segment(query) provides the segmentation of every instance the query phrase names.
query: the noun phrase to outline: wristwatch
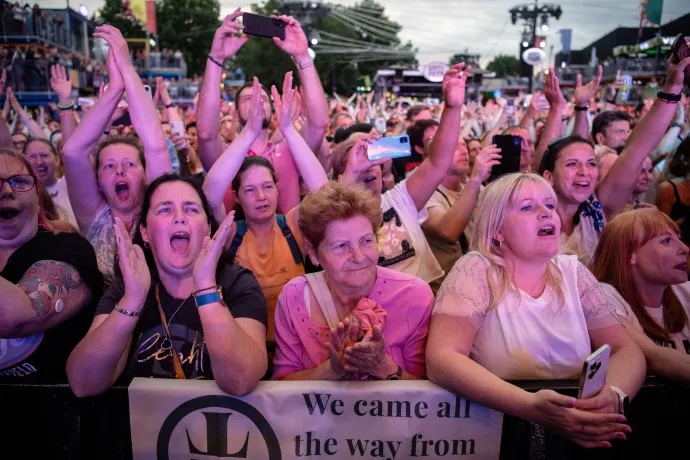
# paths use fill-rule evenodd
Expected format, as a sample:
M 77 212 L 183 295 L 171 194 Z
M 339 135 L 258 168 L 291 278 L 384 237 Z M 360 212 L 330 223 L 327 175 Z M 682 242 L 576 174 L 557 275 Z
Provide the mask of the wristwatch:
M 612 390 L 617 394 L 619 398 L 619 402 L 618 411 L 620 414 L 625 415 L 629 402 L 629 398 L 625 392 L 618 388 L 614 386 L 610 386 L 611 390 Z
M 402 376 L 403 372 L 402 368 L 398 365 L 396 372 L 387 377 L 386 380 L 402 380 Z

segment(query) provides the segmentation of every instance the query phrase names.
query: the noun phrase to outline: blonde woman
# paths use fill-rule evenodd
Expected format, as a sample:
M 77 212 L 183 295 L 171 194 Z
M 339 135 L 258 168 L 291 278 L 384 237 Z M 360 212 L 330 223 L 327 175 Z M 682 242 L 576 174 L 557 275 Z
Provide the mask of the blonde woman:
M 612 220 L 603 232 L 591 270 L 610 297 L 611 303 L 632 337 L 642 350 L 646 358 L 650 372 L 689 385 L 690 376 L 690 285 L 687 274 L 688 247 L 680 240 L 678 226 L 669 216 L 656 209 L 640 209 L 621 214 Z
M 561 224 L 556 212 L 557 198 L 546 180 L 534 174 L 518 174 L 506 175 L 488 186 L 479 201 L 475 219 L 475 231 L 469 246 L 473 250 L 458 261 L 442 286 L 434 307 L 426 356 L 427 372 L 430 379 L 449 390 L 463 395 L 479 403 L 517 417 L 533 421 L 562 434 L 584 447 L 609 447 L 612 439 L 623 439 L 630 429 L 625 423 L 623 399 L 634 396 L 642 384 L 646 371 L 644 357 L 612 312 L 603 290 L 590 272 L 572 255 L 557 255 Z M 586 356 L 604 344 L 610 344 L 612 351 L 605 388 L 595 397 L 587 400 L 577 400 L 546 389 L 532 394 L 511 384 L 505 380 L 536 379 L 561 379 L 578 377 Z

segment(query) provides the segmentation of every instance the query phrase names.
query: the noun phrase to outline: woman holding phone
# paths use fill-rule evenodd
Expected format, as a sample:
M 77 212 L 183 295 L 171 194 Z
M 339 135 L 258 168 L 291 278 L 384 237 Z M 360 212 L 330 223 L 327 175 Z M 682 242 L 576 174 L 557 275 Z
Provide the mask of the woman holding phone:
M 489 185 L 480 198 L 475 217 L 475 229 L 469 246 L 475 250 L 460 259 L 446 279 L 437 297 L 432 317 L 426 356 L 427 372 L 431 381 L 486 406 L 514 416 L 535 422 L 561 434 L 586 447 L 609 447 L 612 439 L 623 439 L 630 430 L 622 413 L 621 394 L 633 398 L 644 381 L 646 368 L 643 353 L 628 336 L 614 314 L 600 285 L 589 271 L 573 255 L 558 255 L 560 220 L 556 212 L 558 199 L 548 182 L 535 174 L 516 173 L 504 176 Z M 579 377 L 584 359 L 605 343 L 612 348 L 605 385 L 596 397 L 580 401 L 546 389 L 532 394 L 511 384 L 507 380 L 563 379 Z

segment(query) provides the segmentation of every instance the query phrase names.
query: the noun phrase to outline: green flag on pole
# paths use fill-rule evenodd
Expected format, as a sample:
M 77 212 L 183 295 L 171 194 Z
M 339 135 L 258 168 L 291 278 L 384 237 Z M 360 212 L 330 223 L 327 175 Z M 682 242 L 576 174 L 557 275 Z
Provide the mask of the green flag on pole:
M 648 21 L 656 25 L 661 25 L 662 12 L 663 6 L 663 0 L 648 0 L 646 8 L 646 14 Z

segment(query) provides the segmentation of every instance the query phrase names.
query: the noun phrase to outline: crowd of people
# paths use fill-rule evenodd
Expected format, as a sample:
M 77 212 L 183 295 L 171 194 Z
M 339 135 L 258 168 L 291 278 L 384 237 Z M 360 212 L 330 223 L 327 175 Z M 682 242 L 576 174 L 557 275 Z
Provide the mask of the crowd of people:
M 57 62 L 51 68 L 51 89 L 59 96 L 54 113 L 47 107 L 34 119 L 17 101 L 3 71 L 0 86 L 8 101 L 0 126 L 0 383 L 68 382 L 77 397 L 96 395 L 131 377 L 213 379 L 221 390 L 237 396 L 251 392 L 260 380 L 429 380 L 478 403 L 542 425 L 586 447 L 607 447 L 631 433 L 624 412 L 649 373 L 690 384 L 690 289 L 687 245 L 690 241 L 690 126 L 683 76 L 690 59 L 668 64 L 668 74 L 658 95 L 632 115 L 608 99 L 596 100 L 602 72 L 586 84 L 580 76 L 568 102 L 551 70 L 542 91 L 516 100 L 465 101 L 465 84 L 471 67 L 458 63 L 443 76 L 443 100 L 434 106 L 387 102 L 374 96 L 326 97 L 299 22 L 283 15 L 285 38 L 272 41 L 296 63 L 280 87 L 264 88 L 255 77 L 237 91 L 232 107 L 220 96 L 223 66 L 249 39 L 238 22 L 239 10 L 226 17 L 213 39 L 198 99 L 190 111 L 176 106 L 162 81 L 151 99 L 135 70 L 126 41 L 114 26 L 99 26 L 94 36 L 108 41 L 107 78 L 93 107 L 79 111 L 71 97 L 70 72 Z M 509 382 L 524 379 L 565 379 L 579 377 L 584 359 L 605 343 L 612 349 L 605 386 L 595 397 L 579 400 L 547 389 L 532 394 Z M 408 135 L 411 156 L 395 159 L 369 159 L 369 148 L 383 136 Z M 503 175 L 491 174 L 505 158 L 493 140 L 496 134 L 511 135 L 520 146 L 519 171 Z

